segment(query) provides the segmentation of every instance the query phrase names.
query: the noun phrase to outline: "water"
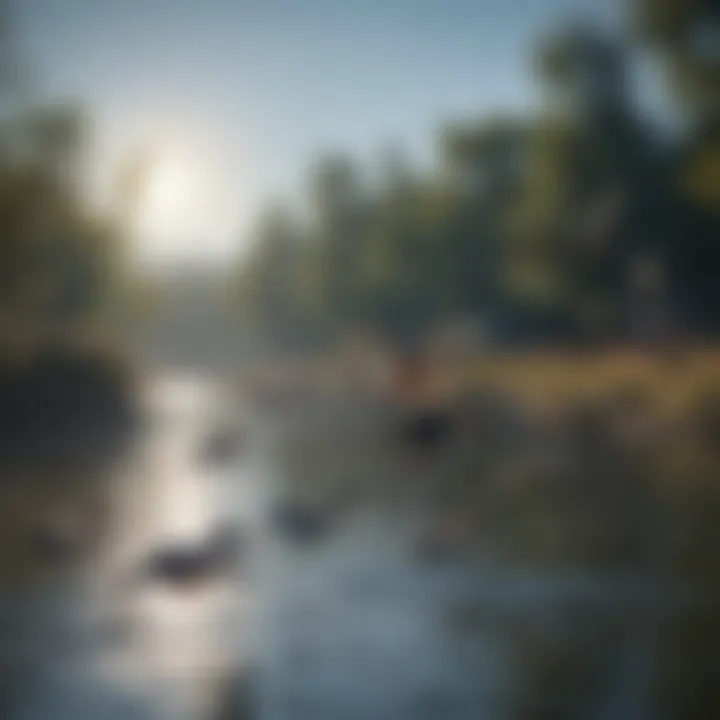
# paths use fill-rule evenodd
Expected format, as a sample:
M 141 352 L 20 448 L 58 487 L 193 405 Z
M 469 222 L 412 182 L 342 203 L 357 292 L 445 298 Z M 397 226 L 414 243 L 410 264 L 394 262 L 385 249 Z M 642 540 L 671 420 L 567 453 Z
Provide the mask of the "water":
M 498 565 L 479 555 L 444 563 L 419 563 L 412 548 L 425 518 L 412 503 L 393 505 L 371 496 L 344 514 L 328 540 L 301 546 L 281 538 L 268 523 L 271 502 L 297 489 L 297 467 L 288 466 L 277 446 L 285 441 L 271 419 L 244 416 L 252 447 L 232 471 L 205 468 L 196 460 L 197 445 L 229 396 L 214 394 L 201 377 L 152 385 L 147 397 L 162 419 L 145 439 L 137 456 L 123 468 L 112 540 L 82 600 L 70 593 L 64 606 L 59 595 L 44 598 L 48 609 L 26 607 L 45 655 L 43 667 L 29 675 L 27 698 L 11 716 L 31 720 L 213 717 L 230 687 L 251 676 L 256 694 L 254 716 L 270 720 L 375 720 L 561 718 L 655 718 L 653 703 L 664 627 L 690 601 L 651 575 L 535 571 Z M 233 576 L 187 592 L 132 578 L 152 549 L 170 541 L 198 538 L 230 518 L 247 530 L 252 550 Z M 54 651 L 48 651 L 48 632 L 37 619 L 62 617 L 65 634 Z
M 411 719 L 420 717 L 475 718 L 555 717 L 641 717 L 649 706 L 655 624 L 652 610 L 663 611 L 655 588 L 617 578 L 614 587 L 600 578 L 503 573 L 479 567 L 424 568 L 413 563 L 401 533 L 370 524 L 310 556 L 289 552 L 279 559 L 271 599 L 265 716 L 280 719 L 341 717 Z M 527 692 L 527 707 L 520 700 Z

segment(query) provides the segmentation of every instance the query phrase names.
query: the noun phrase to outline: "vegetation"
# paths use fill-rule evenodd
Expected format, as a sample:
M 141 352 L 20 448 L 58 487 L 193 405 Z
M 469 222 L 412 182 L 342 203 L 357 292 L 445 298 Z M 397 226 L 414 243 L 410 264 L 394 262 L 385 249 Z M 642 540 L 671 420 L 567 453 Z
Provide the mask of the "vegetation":
M 239 269 L 238 298 L 247 317 L 276 342 L 313 344 L 320 338 L 336 338 L 339 331 L 371 327 L 395 342 L 413 338 L 433 324 L 459 316 L 486 320 L 500 342 L 602 342 L 676 336 L 679 332 L 700 336 L 714 335 L 720 328 L 718 277 L 720 258 L 717 242 L 720 218 L 717 54 L 702 51 L 718 33 L 718 18 L 706 14 L 704 3 L 635 0 L 638 35 L 666 70 L 684 127 L 677 136 L 664 132 L 661 118 L 648 117 L 630 89 L 632 47 L 594 27 L 573 26 L 557 32 L 538 46 L 534 64 L 545 102 L 530 117 L 503 117 L 445 127 L 440 135 L 436 168 L 424 175 L 411 172 L 399 153 L 390 153 L 381 183 L 364 185 L 360 169 L 349 158 L 335 154 L 319 159 L 309 180 L 309 222 L 301 222 L 286 209 L 274 207 L 258 225 L 253 254 Z
M 125 292 L 126 272 L 119 226 L 90 209 L 84 184 L 89 120 L 75 104 L 47 103 L 33 91 L 32 85 L 18 70 L 20 55 L 5 16 L 1 17 L 0 37 L 0 465 L 10 461 L 36 459 L 55 442 L 57 452 L 65 445 L 74 449 L 93 444 L 83 435 L 108 419 L 120 420 L 126 412 L 127 367 L 116 351 L 112 325 Z
M 574 350 L 501 351 L 425 369 L 444 392 L 412 404 L 389 383 L 360 394 L 356 368 L 349 368 L 344 390 L 334 381 L 344 360 L 337 360 L 295 380 L 305 389 L 312 381 L 315 393 L 290 394 L 275 416 L 288 425 L 280 459 L 288 478 L 288 492 L 327 512 L 338 527 L 350 512 L 388 503 L 398 528 L 405 512 L 422 516 L 413 561 L 468 568 L 477 575 L 479 588 L 493 590 L 520 577 L 526 605 L 514 606 L 510 594 L 496 601 L 468 598 L 447 609 L 446 624 L 463 653 L 471 642 L 499 641 L 511 678 L 506 689 L 510 718 L 568 718 L 603 715 L 607 694 L 629 712 L 672 718 L 713 718 L 720 707 L 717 679 L 720 581 L 720 367 L 717 349 L 687 348 L 677 354 L 642 353 L 624 348 L 605 352 Z M 409 452 L 400 430 L 410 416 L 442 412 L 450 430 L 444 442 L 429 451 Z M 607 692 L 620 677 L 623 690 L 640 680 L 632 700 Z M 626 665 L 628 641 L 634 657 L 646 657 L 639 678 Z M 533 594 L 534 581 L 542 588 L 563 588 L 548 604 Z M 487 674 L 486 663 L 471 666 L 480 683 Z

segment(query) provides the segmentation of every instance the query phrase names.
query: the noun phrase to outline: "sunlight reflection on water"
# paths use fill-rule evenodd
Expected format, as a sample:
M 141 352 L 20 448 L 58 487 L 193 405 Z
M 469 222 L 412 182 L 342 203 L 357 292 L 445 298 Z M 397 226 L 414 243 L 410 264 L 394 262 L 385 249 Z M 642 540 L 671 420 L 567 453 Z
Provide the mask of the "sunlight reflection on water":
M 522 718 L 526 702 L 545 702 L 546 666 L 551 673 L 584 674 L 599 686 L 596 705 L 583 717 L 647 717 L 647 698 L 657 624 L 649 608 L 662 609 L 663 591 L 642 587 L 641 579 L 517 572 L 477 564 L 430 567 L 413 559 L 412 550 L 418 519 L 408 506 L 405 513 L 371 505 L 345 517 L 331 537 L 314 547 L 301 547 L 280 539 L 266 524 L 268 508 L 288 479 L 268 451 L 250 452 L 234 470 L 207 468 L 197 460 L 197 448 L 228 396 L 219 395 L 201 379 L 185 378 L 160 382 L 148 391 L 149 407 L 155 410 L 137 456 L 124 468 L 114 536 L 98 582 L 100 593 L 92 606 L 98 629 L 109 625 L 121 629 L 111 644 L 87 643 L 76 665 L 55 666 L 65 693 L 46 692 L 28 720 L 103 720 L 173 718 L 203 720 L 228 685 L 257 670 L 258 717 L 270 720 L 333 720 L 338 717 L 379 720 Z M 199 542 L 219 522 L 233 520 L 250 532 L 252 550 L 234 575 L 176 589 L 140 572 L 154 549 L 176 541 Z

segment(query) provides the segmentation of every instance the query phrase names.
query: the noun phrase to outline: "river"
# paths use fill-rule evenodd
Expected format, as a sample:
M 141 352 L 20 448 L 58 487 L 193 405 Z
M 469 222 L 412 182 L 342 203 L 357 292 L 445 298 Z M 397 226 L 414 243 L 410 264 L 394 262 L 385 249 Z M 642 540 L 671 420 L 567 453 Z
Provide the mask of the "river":
M 25 605 L 43 639 L 44 666 L 32 677 L 26 700 L 12 716 L 29 720 L 242 717 L 249 711 L 231 705 L 233 686 L 252 688 L 251 716 L 269 720 L 371 720 L 577 718 L 618 720 L 657 717 L 654 705 L 660 643 L 666 626 L 686 601 L 655 577 L 632 573 L 535 572 L 497 565 L 481 555 L 440 563 L 419 562 L 412 551 L 422 515 L 398 505 L 368 498 L 346 513 L 326 539 L 299 544 L 281 537 L 268 522 L 270 505 L 287 493 L 293 475 L 275 446 L 284 436 L 272 418 L 254 417 L 239 397 L 210 392 L 207 380 L 192 376 L 179 379 L 163 378 L 147 387 L 161 413 L 158 432 L 150 430 L 136 459 L 124 466 L 108 549 L 82 589 L 42 599 L 51 610 Z M 196 542 L 220 522 L 231 521 L 243 530 L 248 550 L 232 574 L 194 588 L 179 590 L 148 580 L 129 580 L 154 548 L 178 541 Z M 198 464 L 192 452 L 220 405 L 226 409 L 230 400 L 247 441 L 240 462 L 212 472 Z M 60 650 L 49 653 L 44 618 L 62 616 Z

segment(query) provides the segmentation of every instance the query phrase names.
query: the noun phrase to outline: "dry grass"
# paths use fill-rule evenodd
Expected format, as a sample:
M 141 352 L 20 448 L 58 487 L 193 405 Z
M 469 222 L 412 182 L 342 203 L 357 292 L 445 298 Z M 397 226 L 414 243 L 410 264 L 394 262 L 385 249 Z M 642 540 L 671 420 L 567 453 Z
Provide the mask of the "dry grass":
M 682 410 L 687 404 L 709 390 L 720 389 L 720 349 L 711 348 L 668 354 L 619 351 L 576 353 L 555 351 L 509 354 L 491 354 L 471 359 L 442 370 L 452 378 L 456 388 L 462 391 L 477 389 L 492 389 L 506 392 L 532 405 L 554 406 L 582 398 L 600 398 L 620 395 L 632 390 L 643 392 L 652 397 L 658 408 L 670 411 Z
M 311 388 L 305 397 L 322 395 L 325 378 L 337 401 L 324 424 L 336 433 L 359 411 L 358 397 L 372 398 L 383 409 L 376 414 L 374 439 L 348 431 L 340 464 L 364 474 L 363 486 L 403 486 L 409 495 L 434 484 L 438 512 L 465 526 L 474 525 L 480 542 L 491 544 L 508 563 L 593 567 L 627 565 L 665 568 L 687 579 L 720 588 L 720 470 L 720 349 L 702 348 L 673 353 L 636 351 L 496 353 L 443 365 L 427 365 L 408 380 L 401 370 L 364 375 L 361 362 L 345 366 L 339 359 L 285 372 L 289 386 Z M 453 415 L 454 436 L 447 446 L 426 462 L 403 464 L 393 446 L 398 421 L 427 405 Z M 342 473 L 332 466 L 327 431 L 318 430 L 305 448 L 314 469 L 310 475 L 338 483 Z M 288 404 L 302 416 L 302 402 L 293 397 Z

